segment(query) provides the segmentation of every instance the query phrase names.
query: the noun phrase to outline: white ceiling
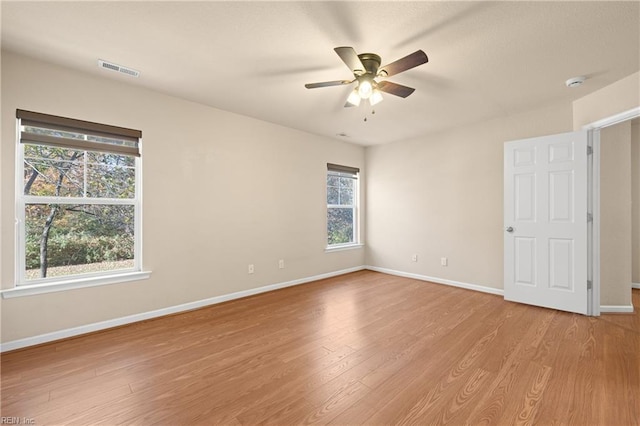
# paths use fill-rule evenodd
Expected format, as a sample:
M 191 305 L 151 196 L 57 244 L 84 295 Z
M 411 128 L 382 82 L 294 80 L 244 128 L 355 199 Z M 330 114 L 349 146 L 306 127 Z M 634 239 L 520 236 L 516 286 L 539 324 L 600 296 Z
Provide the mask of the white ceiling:
M 366 145 L 387 143 L 544 106 L 561 101 L 572 101 L 640 70 L 640 2 L 362 2 L 358 1 L 312 2 L 88 2 L 2 2 L 2 48 L 106 77 L 128 82 L 229 111 L 313 133 Z M 353 75 L 332 49 L 338 46 L 353 46 L 358 53 L 369 52 L 380 54 L 384 65 L 421 48 L 429 57 L 429 63 L 388 79 L 417 89 L 406 100 L 387 94 L 371 116 L 371 106 L 343 109 L 350 87 L 305 89 L 304 83 L 344 79 Z M 99 58 L 142 71 L 140 78 L 135 79 L 97 68 Z M 580 75 L 589 77 L 583 87 L 567 89 L 564 80 Z

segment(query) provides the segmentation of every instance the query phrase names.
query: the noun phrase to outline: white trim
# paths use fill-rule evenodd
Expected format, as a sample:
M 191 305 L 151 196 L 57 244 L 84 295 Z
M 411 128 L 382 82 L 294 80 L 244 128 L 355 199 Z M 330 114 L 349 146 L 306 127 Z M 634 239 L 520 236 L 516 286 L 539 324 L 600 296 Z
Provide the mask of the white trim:
M 594 224 L 593 219 L 593 160 L 593 146 L 596 131 L 587 131 L 587 139 L 588 137 L 587 147 L 588 151 L 591 150 L 591 155 L 587 154 L 587 216 L 591 215 L 591 221 L 587 220 L 587 282 L 591 281 L 592 285 L 591 288 L 587 287 L 587 310 L 586 314 L 589 316 L 594 316 L 594 300 L 593 277 L 593 228 Z
M 600 129 L 607 127 L 629 120 L 633 119 L 640 116 L 640 106 L 639 106 L 603 119 L 584 125 L 583 130 Z
M 632 283 L 632 288 L 636 289 L 640 289 L 640 283 Z
M 299 279 L 232 293 L 151 311 L 80 326 L 16 340 L 0 344 L 0 352 L 4 352 L 76 336 L 119 326 L 186 311 L 258 294 L 296 285 L 303 284 L 323 279 L 358 271 L 365 269 L 364 265 L 346 269 Z
M 600 312 L 603 313 L 633 313 L 634 309 L 633 305 L 600 305 Z
M 409 278 L 440 284 L 486 293 L 503 296 L 505 290 L 476 284 L 465 283 L 451 280 L 428 276 L 412 273 L 383 268 L 372 266 L 365 266 L 366 269 L 378 272 Z
M 14 174 L 15 179 L 14 196 L 15 219 L 14 232 L 14 267 L 15 265 L 13 285 L 20 282 L 25 281 L 26 260 L 24 255 L 25 251 L 21 248 L 26 246 L 25 235 L 25 207 L 23 193 L 24 192 L 23 181 L 24 177 L 22 173 L 24 165 L 24 148 L 20 142 L 21 119 L 19 117 L 16 121 L 15 163 Z
M 348 244 L 344 244 L 338 245 L 328 246 L 325 248 L 325 252 L 333 252 L 349 250 L 355 249 L 359 249 L 364 247 L 364 244 L 360 243 L 350 243 Z
M 132 272 L 114 273 L 110 275 L 106 275 L 106 273 L 101 273 L 101 275 L 92 277 L 82 277 L 74 279 L 67 279 L 63 281 L 29 285 L 21 285 L 8 289 L 0 291 L 0 293 L 3 299 L 28 296 L 85 288 L 148 279 L 151 275 L 151 271 Z
M 142 220 L 143 216 L 142 212 L 143 206 L 143 184 L 143 140 L 141 136 L 138 140 L 138 148 L 139 156 L 134 157 L 135 165 L 135 177 L 134 188 L 135 194 L 134 217 L 134 267 L 136 271 L 143 271 L 143 266 L 142 262 L 143 256 L 143 231 Z
M 601 296 L 601 287 L 600 278 L 601 264 L 600 247 L 601 241 L 600 222 L 600 179 L 601 173 L 600 160 L 601 144 L 600 133 L 600 129 L 595 129 L 591 132 L 592 136 L 592 147 L 593 151 L 591 161 L 591 185 L 590 192 L 592 212 L 591 237 L 591 250 L 592 290 L 590 316 L 599 316 L 601 312 L 600 304 Z
M 104 198 L 86 197 L 40 196 L 24 195 L 23 197 L 25 205 L 36 204 L 59 204 L 70 205 L 79 204 L 102 205 L 135 205 L 135 198 Z

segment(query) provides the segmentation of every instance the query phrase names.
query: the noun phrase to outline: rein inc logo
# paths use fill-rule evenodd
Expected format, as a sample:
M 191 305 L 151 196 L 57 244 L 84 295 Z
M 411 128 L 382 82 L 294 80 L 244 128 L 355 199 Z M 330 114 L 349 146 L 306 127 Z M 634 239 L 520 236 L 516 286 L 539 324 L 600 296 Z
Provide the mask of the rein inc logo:
M 36 424 L 35 419 L 27 417 L 15 417 L 4 416 L 0 417 L 0 425 L 34 425 Z

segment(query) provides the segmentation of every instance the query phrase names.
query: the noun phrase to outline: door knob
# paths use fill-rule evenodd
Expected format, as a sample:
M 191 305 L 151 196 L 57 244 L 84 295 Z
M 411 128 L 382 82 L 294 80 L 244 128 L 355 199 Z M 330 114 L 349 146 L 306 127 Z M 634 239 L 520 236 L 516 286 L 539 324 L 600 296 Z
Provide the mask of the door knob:
M 506 228 L 506 231 L 510 233 L 512 233 L 514 230 L 514 228 L 510 226 Z

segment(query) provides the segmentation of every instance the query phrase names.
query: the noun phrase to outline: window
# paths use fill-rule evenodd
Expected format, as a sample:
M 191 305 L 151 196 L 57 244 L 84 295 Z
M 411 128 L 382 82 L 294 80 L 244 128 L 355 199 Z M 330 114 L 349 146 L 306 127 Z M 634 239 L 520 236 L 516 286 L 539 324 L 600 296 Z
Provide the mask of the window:
M 327 164 L 327 239 L 329 247 L 337 247 L 343 245 L 353 245 L 358 243 L 357 213 L 358 195 L 358 179 L 359 169 L 350 167 L 333 164 Z
M 140 131 L 25 111 L 17 110 L 20 134 L 18 151 L 17 204 L 18 231 L 17 236 L 17 285 L 26 285 L 67 282 L 71 279 L 96 278 L 141 271 L 141 224 Z

